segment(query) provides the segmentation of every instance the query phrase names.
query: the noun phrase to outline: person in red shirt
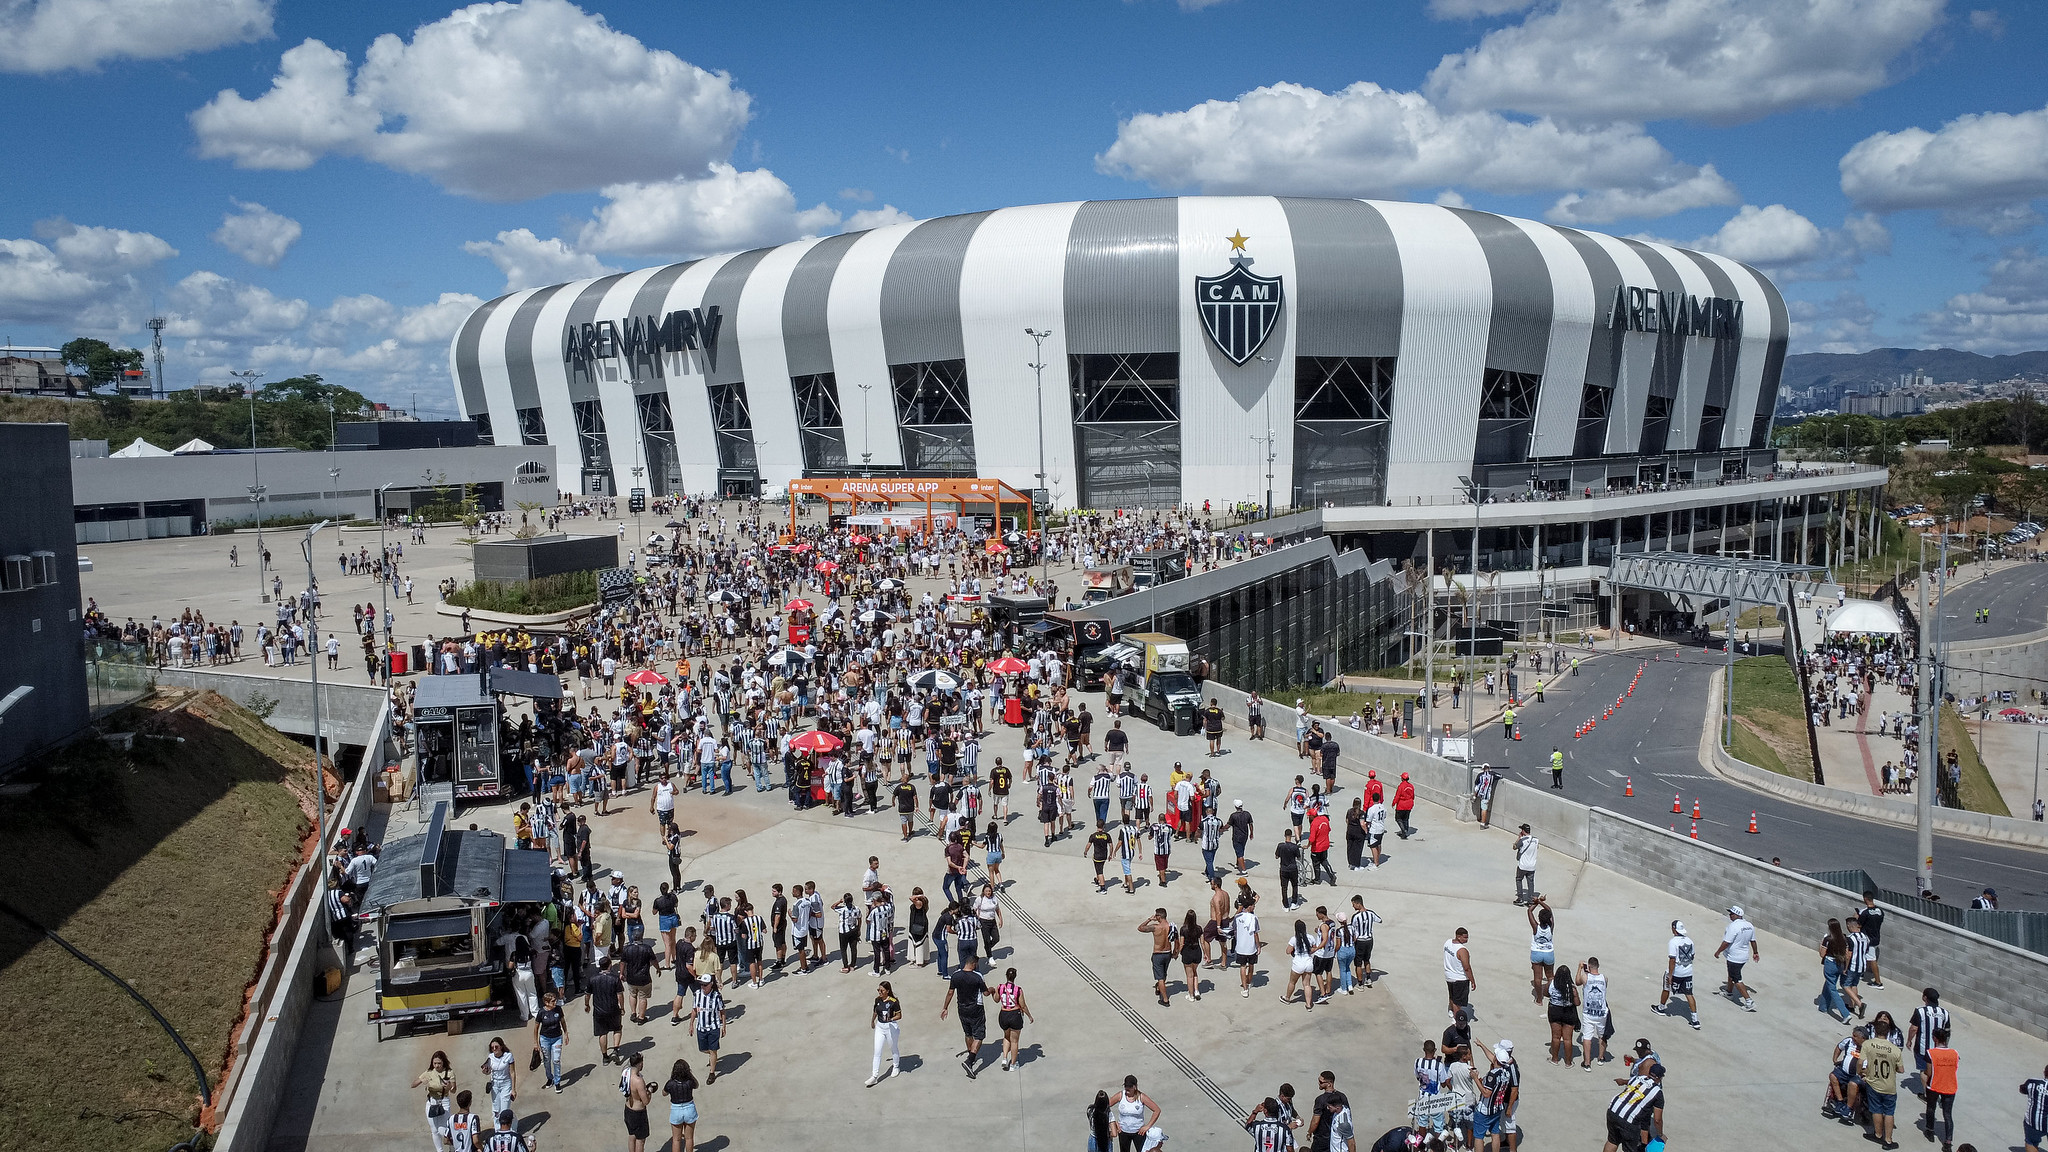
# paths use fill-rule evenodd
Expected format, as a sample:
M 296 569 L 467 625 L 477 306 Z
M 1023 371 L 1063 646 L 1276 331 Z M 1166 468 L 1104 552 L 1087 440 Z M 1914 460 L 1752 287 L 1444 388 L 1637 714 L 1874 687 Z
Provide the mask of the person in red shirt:
M 1330 820 L 1326 812 L 1318 807 L 1310 817 L 1309 832 L 1309 844 L 1312 862 L 1312 883 L 1327 883 L 1333 885 L 1337 882 L 1333 869 L 1328 860 L 1331 838 Z
M 1369 770 L 1367 782 L 1365 786 L 1365 806 L 1369 808 L 1372 804 L 1383 802 L 1384 798 L 1384 792 L 1383 785 L 1376 779 L 1376 770 Z
M 1394 806 L 1398 829 L 1398 835 L 1404 840 L 1411 835 L 1410 818 L 1416 802 L 1415 788 L 1409 778 L 1408 774 L 1404 772 L 1395 792 Z

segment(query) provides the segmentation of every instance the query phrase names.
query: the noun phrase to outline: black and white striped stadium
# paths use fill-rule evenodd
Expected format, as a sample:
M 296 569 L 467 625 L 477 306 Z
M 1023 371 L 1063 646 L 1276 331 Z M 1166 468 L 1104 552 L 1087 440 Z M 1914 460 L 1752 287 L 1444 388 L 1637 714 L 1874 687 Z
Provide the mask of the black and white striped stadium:
M 1763 273 L 1720 255 L 1458 208 L 1408 202 L 1245 196 L 1068 202 L 945 217 L 520 291 L 481 305 L 458 331 L 450 355 L 459 406 L 496 442 L 556 444 L 562 485 L 588 494 L 775 493 L 799 477 L 985 476 L 1042 489 L 1060 509 L 1264 506 L 1319 510 L 1326 533 L 1378 560 L 1422 559 L 1425 529 L 1440 527 L 1437 562 L 1469 565 L 1475 486 L 1482 568 L 1512 572 L 1604 565 L 1616 551 L 1696 551 L 1818 563 L 1869 524 L 1844 498 L 1882 485 L 1882 469 L 1782 470 L 1768 439 L 1790 327 L 1786 303 Z

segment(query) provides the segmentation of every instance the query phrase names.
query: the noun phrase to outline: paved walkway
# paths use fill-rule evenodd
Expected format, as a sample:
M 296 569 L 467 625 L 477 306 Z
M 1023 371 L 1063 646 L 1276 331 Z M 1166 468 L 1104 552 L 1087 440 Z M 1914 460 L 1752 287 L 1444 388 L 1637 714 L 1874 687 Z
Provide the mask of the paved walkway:
M 1238 996 L 1233 975 L 1202 969 L 1202 1001 L 1190 1002 L 1174 965 L 1170 1008 L 1154 1001 L 1140 921 L 1158 905 L 1175 914 L 1204 905 L 1198 854 L 1177 846 L 1165 890 L 1145 870 L 1136 893 L 1096 894 L 1075 839 L 1044 848 L 1029 817 L 1013 823 L 1005 868 L 1005 927 L 995 971 L 1015 967 L 1037 1020 L 1025 1028 L 1021 1068 L 963 1076 L 955 1022 L 937 1018 L 944 987 L 932 972 L 900 968 L 891 976 L 906 1005 L 904 1075 L 868 1091 L 870 973 L 779 974 L 760 990 L 739 990 L 719 1083 L 700 1092 L 699 1147 L 717 1151 L 812 1148 L 886 1127 L 958 1147 L 1067 1148 L 1082 1144 L 1081 1108 L 1096 1091 L 1132 1073 L 1163 1107 L 1173 1149 L 1240 1148 L 1239 1113 L 1286 1080 L 1309 1097 L 1319 1068 L 1332 1069 L 1358 1111 L 1361 1148 L 1399 1120 L 1412 1093 L 1412 1057 L 1445 1026 L 1439 947 L 1457 926 L 1469 928 L 1479 977 L 1475 1041 L 1513 1040 L 1525 1074 L 1521 1124 L 1536 1148 L 1594 1148 L 1618 1063 L 1592 1073 L 1546 1063 L 1544 1013 L 1530 997 L 1524 913 L 1512 905 L 1511 838 L 1423 806 L 1415 840 L 1388 839 L 1387 866 L 1369 874 L 1340 870 L 1337 888 L 1309 887 L 1309 909 L 1281 911 L 1270 851 L 1284 825 L 1280 801 L 1299 764 L 1284 741 L 1248 743 L 1232 732 L 1223 758 L 1205 759 L 1201 744 L 1140 726 L 1132 731 L 1136 763 L 1158 775 L 1177 757 L 1212 770 L 1258 819 L 1250 881 L 1264 896 L 1262 960 L 1249 998 Z M 1544 852 L 1537 879 L 1559 917 L 1559 957 L 1572 962 L 1597 953 L 1610 979 L 1620 1045 L 1646 1034 L 1671 1068 L 1668 1125 L 1679 1147 L 1819 1147 L 1853 1140 L 1816 1112 L 1832 1046 L 1843 1031 L 1810 1008 L 1817 976 L 1809 945 L 1767 937 L 1754 975 L 1764 1011 L 1748 1015 L 1723 1002 L 1703 1003 L 1704 1031 L 1652 1014 L 1670 918 L 1683 918 L 1704 946 L 1723 919 L 1617 875 Z M 475 1022 L 460 1036 L 430 1033 L 377 1043 L 364 1019 L 374 984 L 367 969 L 352 975 L 341 998 L 317 1002 L 271 1147 L 340 1150 L 423 1148 L 421 1101 L 407 1086 L 435 1049 L 448 1050 L 467 1087 L 491 1035 L 526 1050 L 515 1020 Z M 857 887 L 863 860 L 872 853 L 902 900 L 916 883 L 936 892 L 939 850 L 927 834 L 902 843 L 893 817 L 794 813 L 777 792 L 682 800 L 686 882 L 765 897 L 769 883 L 815 880 L 830 897 Z M 1293 920 L 1320 903 L 1343 907 L 1355 891 L 1385 918 L 1373 958 L 1380 984 L 1312 1011 L 1278 1002 L 1286 980 L 1281 940 Z M 572 1013 L 566 1093 L 539 1092 L 523 1070 L 517 1110 L 544 1150 L 618 1148 L 621 1137 L 615 1070 L 599 1065 L 581 1011 Z M 2041 1044 L 1961 1012 L 1956 1015 L 1964 1076 L 1957 1137 L 1990 1149 L 2014 1143 L 2021 1081 L 2041 1066 Z M 642 793 L 597 825 L 597 861 L 651 890 L 665 872 Z M 659 1071 L 679 1056 L 699 1061 L 687 1034 L 658 1021 L 625 1037 Z M 1901 1016 L 1915 1000 L 1911 988 L 1875 991 L 1872 1002 Z M 461 819 L 504 828 L 510 816 L 503 806 L 466 810 Z M 1012 754 L 1017 739 L 999 731 L 983 756 Z M 1339 800 L 1347 804 L 1358 779 L 1347 774 Z

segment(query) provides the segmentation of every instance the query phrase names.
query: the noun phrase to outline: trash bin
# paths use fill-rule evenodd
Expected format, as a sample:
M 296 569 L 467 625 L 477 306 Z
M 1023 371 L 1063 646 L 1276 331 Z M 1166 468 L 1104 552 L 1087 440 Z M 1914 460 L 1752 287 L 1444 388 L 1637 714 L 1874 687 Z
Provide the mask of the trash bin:
M 411 648 L 411 667 L 423 674 L 429 671 L 427 648 L 424 644 L 413 644 Z
M 1189 736 L 1195 734 L 1199 728 L 1196 711 L 1192 704 L 1181 704 L 1174 707 L 1174 731 L 1177 736 Z
M 408 674 L 408 652 L 403 649 L 394 649 L 389 652 L 389 671 L 391 676 L 402 676 Z
M 1021 697 L 1009 696 L 1004 699 L 1004 722 L 1010 727 L 1020 727 L 1024 723 L 1022 701 Z

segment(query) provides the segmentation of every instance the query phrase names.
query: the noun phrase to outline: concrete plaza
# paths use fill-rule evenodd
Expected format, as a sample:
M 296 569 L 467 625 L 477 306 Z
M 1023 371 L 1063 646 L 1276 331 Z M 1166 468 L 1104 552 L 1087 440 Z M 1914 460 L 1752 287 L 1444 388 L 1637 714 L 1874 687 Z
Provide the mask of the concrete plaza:
M 1155 1002 L 1140 921 L 1160 904 L 1174 914 L 1205 907 L 1199 852 L 1177 846 L 1167 889 L 1158 890 L 1144 859 L 1138 892 L 1096 894 L 1077 838 L 1045 847 L 1029 814 L 1014 820 L 1004 866 L 1006 923 L 993 974 L 1014 966 L 1037 1020 L 1024 1029 L 1022 1066 L 1004 1073 L 989 1052 L 978 1080 L 962 1074 L 957 1024 L 937 1017 L 945 986 L 931 969 L 898 968 L 891 977 L 906 1005 L 904 1075 L 864 1090 L 871 1052 L 867 1018 L 875 977 L 828 967 L 730 993 L 734 1014 L 718 1083 L 700 1092 L 699 1146 L 715 1150 L 816 1148 L 851 1133 L 924 1128 L 952 1143 L 999 1148 L 1080 1147 L 1081 1110 L 1096 1091 L 1132 1073 L 1163 1108 L 1174 1148 L 1236 1148 L 1236 1116 L 1287 1081 L 1307 1100 L 1325 1067 L 1352 1098 L 1363 1146 L 1403 1118 L 1419 1043 L 1446 1025 L 1439 947 L 1457 926 L 1469 927 L 1479 980 L 1474 1041 L 1513 1040 L 1525 1074 L 1521 1121 L 1533 1148 L 1597 1147 L 1618 1061 L 1591 1072 L 1546 1063 L 1544 1011 L 1531 1000 L 1525 915 L 1512 904 L 1511 833 L 1481 828 L 1425 804 L 1414 840 L 1390 839 L 1386 866 L 1368 874 L 1342 870 L 1338 887 L 1308 887 L 1309 908 L 1283 913 L 1270 860 L 1285 820 L 1280 801 L 1298 766 L 1289 742 L 1248 742 L 1232 732 L 1223 758 L 1205 759 L 1200 741 L 1134 729 L 1135 762 L 1157 776 L 1177 757 L 1213 770 L 1258 819 L 1251 883 L 1262 894 L 1265 952 L 1249 999 L 1237 995 L 1235 974 L 1203 969 L 1203 1000 L 1186 999 L 1174 964 L 1171 1008 Z M 1762 1010 L 1752 1015 L 1707 997 L 1702 1032 L 1653 1013 L 1670 918 L 1683 918 L 1707 954 L 1726 919 L 1612 873 L 1545 852 L 1537 879 L 1559 917 L 1559 962 L 1598 955 L 1609 977 L 1619 1050 L 1647 1035 L 1670 1067 L 1668 1126 L 1677 1147 L 1823 1147 L 1861 1142 L 1817 1113 L 1833 1043 L 1846 1032 L 1812 1009 L 1819 971 L 1811 943 L 1766 937 L 1752 974 Z M 463 1083 L 484 1093 L 476 1069 L 490 1036 L 503 1035 L 524 1058 L 523 1029 L 511 1018 L 471 1023 L 459 1037 L 435 1032 L 377 1042 L 363 1015 L 373 1004 L 374 972 L 358 968 L 340 998 L 316 1004 L 271 1146 L 322 1150 L 425 1147 L 420 1097 L 407 1087 L 435 1049 L 448 1050 Z M 765 898 L 770 883 L 815 880 L 830 900 L 857 888 L 866 857 L 874 854 L 902 904 L 915 884 L 937 893 L 939 849 L 928 833 L 902 843 L 893 816 L 793 812 L 778 791 L 683 799 L 684 881 Z M 1287 977 L 1282 941 L 1295 917 L 1347 904 L 1355 891 L 1384 917 L 1373 962 L 1384 974 L 1377 986 L 1310 1011 L 1278 1002 Z M 618 1147 L 623 1139 L 614 1069 L 600 1065 L 581 1010 L 572 1012 L 566 1093 L 541 1091 L 539 1073 L 523 1073 L 517 1112 L 545 1149 Z M 2014 1142 L 2019 1082 L 2040 1068 L 2041 1044 L 1959 1010 L 1955 1024 L 1964 1067 L 1956 1137 L 1989 1149 Z M 666 872 L 643 791 L 597 823 L 598 862 L 651 892 Z M 700 1064 L 690 1033 L 659 1020 L 625 1036 L 658 1075 L 679 1055 Z M 1917 992 L 1895 984 L 1869 996 L 1903 1020 Z M 510 811 L 501 806 L 464 811 L 462 819 L 507 828 Z M 1016 736 L 999 730 L 983 757 L 1015 752 Z M 1702 960 L 1700 985 L 1710 987 L 1719 967 Z M 1341 780 L 1345 805 L 1359 781 Z

